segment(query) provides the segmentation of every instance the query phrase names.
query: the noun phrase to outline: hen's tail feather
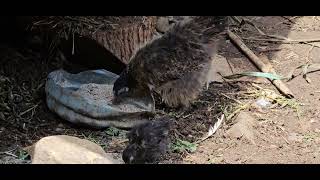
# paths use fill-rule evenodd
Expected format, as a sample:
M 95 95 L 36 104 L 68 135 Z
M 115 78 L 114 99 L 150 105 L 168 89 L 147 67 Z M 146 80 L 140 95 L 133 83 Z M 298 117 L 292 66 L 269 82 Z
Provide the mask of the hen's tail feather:
M 227 16 L 198 16 L 193 18 L 187 19 L 181 22 L 176 25 L 172 32 L 172 34 L 182 37 L 187 37 L 192 39 L 193 38 L 201 39 L 202 43 L 207 44 L 211 42 L 213 40 L 220 38 L 220 34 L 222 34 L 225 30 L 228 24 L 229 17 Z

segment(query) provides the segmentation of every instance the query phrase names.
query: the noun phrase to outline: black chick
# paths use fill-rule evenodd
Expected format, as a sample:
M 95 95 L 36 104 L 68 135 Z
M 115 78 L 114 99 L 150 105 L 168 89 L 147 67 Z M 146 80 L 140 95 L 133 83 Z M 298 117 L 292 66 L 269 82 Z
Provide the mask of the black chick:
M 149 164 L 156 163 L 162 155 L 168 151 L 170 139 L 169 141 L 170 120 L 166 118 L 156 120 L 152 121 L 141 124 L 133 128 L 128 134 L 129 144 L 123 152 L 122 157 L 126 164 Z
M 227 24 L 228 16 L 200 16 L 202 17 L 187 18 L 183 21 L 179 22 L 160 38 L 154 40 L 136 52 L 125 70 L 121 74 L 115 83 L 113 89 L 115 98 L 115 102 L 120 102 L 128 97 L 137 98 L 149 97 L 152 92 L 158 93 L 164 103 L 171 107 L 188 106 L 199 94 L 206 83 L 210 83 L 210 75 L 213 65 L 213 58 L 217 52 L 219 43 L 225 35 L 224 31 Z

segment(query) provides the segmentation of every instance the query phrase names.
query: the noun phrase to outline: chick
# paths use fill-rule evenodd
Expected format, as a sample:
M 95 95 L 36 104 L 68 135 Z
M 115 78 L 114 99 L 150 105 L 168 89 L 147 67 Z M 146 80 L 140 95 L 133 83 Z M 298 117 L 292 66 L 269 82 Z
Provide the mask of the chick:
M 159 119 L 141 124 L 133 128 L 128 134 L 129 144 L 123 152 L 122 157 L 126 164 L 137 164 L 156 163 L 162 155 L 168 151 L 169 145 L 169 139 L 170 121 L 167 117 Z

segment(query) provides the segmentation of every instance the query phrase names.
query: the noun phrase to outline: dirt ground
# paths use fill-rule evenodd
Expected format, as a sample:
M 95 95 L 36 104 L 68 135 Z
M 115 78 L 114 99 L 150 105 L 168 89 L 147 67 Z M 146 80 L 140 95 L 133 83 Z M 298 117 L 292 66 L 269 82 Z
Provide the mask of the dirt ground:
M 195 152 L 182 151 L 169 153 L 161 163 L 214 164 L 218 163 L 227 164 L 296 163 L 320 163 L 320 152 L 320 107 L 318 106 L 320 98 L 320 84 L 317 80 L 320 74 L 318 71 L 308 75 L 309 83 L 301 75 L 286 83 L 294 94 L 297 102 L 302 104 L 297 107 L 283 106 L 279 105 L 272 108 L 261 108 L 254 106 L 242 106 L 250 102 L 256 102 L 259 96 L 249 97 L 248 92 L 253 89 L 257 92 L 257 88 L 252 86 L 252 82 L 263 88 L 279 93 L 269 81 L 259 78 L 243 78 L 232 81 L 223 81 L 211 83 L 208 90 L 204 90 L 198 100 L 187 110 L 176 110 L 158 106 L 157 111 L 159 116 L 169 115 L 175 123 L 171 138 L 173 142 L 179 139 L 190 142 L 194 142 L 205 135 L 209 129 L 223 114 L 227 117 L 237 111 L 250 117 L 254 125 L 246 130 L 238 137 L 230 136 L 229 132 L 237 125 L 240 117 L 239 112 L 232 118 L 224 120 L 221 127 L 213 136 L 197 144 Z M 58 57 L 48 60 L 44 59 L 46 52 L 41 45 L 34 42 L 17 47 L 11 44 L 1 44 L 0 50 L 0 163 L 10 164 L 15 163 L 30 163 L 30 159 L 21 148 L 31 145 L 43 137 L 53 135 L 64 134 L 88 139 L 102 146 L 106 152 L 120 154 L 126 145 L 123 141 L 126 131 L 113 129 L 95 130 L 76 126 L 65 121 L 48 110 L 45 101 L 44 85 L 48 73 L 59 68 L 64 68 L 72 66 Z M 262 39 L 256 29 L 249 25 L 244 25 L 241 30 L 235 32 L 242 38 L 252 38 L 256 40 L 243 40 L 257 55 L 267 57 L 279 75 L 287 76 L 290 71 L 299 66 L 308 63 L 320 63 L 320 43 L 303 43 L 287 44 L 279 42 L 268 42 Z M 267 17 L 249 16 L 250 20 L 263 31 L 268 34 L 285 36 L 291 39 L 320 39 L 320 18 L 311 16 L 295 17 L 265 16 Z M 217 63 L 217 68 L 224 75 L 229 75 L 246 71 L 258 71 L 251 62 L 227 39 L 219 54 L 225 62 Z M 251 134 L 248 139 L 247 134 Z
M 231 126 L 223 126 L 214 137 L 202 143 L 199 147 L 197 152 L 188 155 L 184 160 L 185 163 L 225 163 L 240 164 L 244 163 L 248 164 L 275 163 L 320 163 L 319 148 L 319 102 L 319 71 L 308 75 L 311 81 L 309 84 L 301 75 L 286 83 L 294 94 L 298 102 L 304 104 L 299 108 L 300 114 L 300 119 L 295 111 L 290 108 L 277 108 L 260 111 L 252 110 L 247 110 L 257 123 L 255 127 L 251 130 L 255 135 L 255 139 L 253 143 L 244 138 L 225 138 L 225 132 Z M 262 41 L 245 41 L 248 46 L 257 54 L 265 54 L 271 62 L 273 66 L 280 75 L 287 76 L 289 72 L 295 68 L 308 62 L 313 63 L 319 63 L 320 48 L 304 44 L 273 44 Z M 281 17 L 274 17 L 248 17 L 262 30 L 267 34 L 280 35 L 293 39 L 315 39 L 319 38 L 320 20 L 316 17 L 300 17 L 293 20 L 293 22 L 278 24 L 286 20 Z M 226 49 L 230 51 L 225 56 L 235 69 L 234 72 L 252 71 L 255 69 L 247 65 L 248 61 L 234 46 L 229 43 Z M 243 30 L 240 37 L 258 37 L 248 32 Z M 268 83 L 262 86 L 273 90 L 275 88 Z M 273 49 L 277 49 L 277 51 L 270 51 Z

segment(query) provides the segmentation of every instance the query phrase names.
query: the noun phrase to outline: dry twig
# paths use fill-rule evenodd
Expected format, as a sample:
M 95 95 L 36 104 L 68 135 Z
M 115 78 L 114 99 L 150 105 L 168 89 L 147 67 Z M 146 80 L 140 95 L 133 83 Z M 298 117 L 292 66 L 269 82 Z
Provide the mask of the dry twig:
M 258 57 L 242 42 L 241 38 L 229 30 L 227 31 L 229 37 L 246 55 L 251 61 L 253 63 L 263 72 L 266 73 L 275 73 L 275 71 L 272 67 L 270 63 L 266 65 L 266 64 L 261 61 L 259 57 Z M 280 80 L 274 80 L 272 81 L 271 81 L 278 90 L 287 97 L 291 98 L 295 97 L 294 96 L 290 89 Z
M 300 16 L 295 16 L 290 18 L 284 17 L 286 16 L 280 16 L 285 19 L 285 21 L 281 21 L 281 22 L 275 24 L 275 26 L 277 26 L 284 23 L 289 22 L 293 24 L 296 22 L 292 21 Z

